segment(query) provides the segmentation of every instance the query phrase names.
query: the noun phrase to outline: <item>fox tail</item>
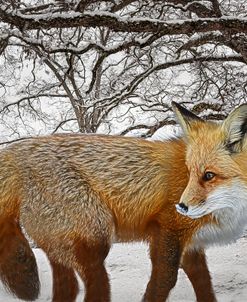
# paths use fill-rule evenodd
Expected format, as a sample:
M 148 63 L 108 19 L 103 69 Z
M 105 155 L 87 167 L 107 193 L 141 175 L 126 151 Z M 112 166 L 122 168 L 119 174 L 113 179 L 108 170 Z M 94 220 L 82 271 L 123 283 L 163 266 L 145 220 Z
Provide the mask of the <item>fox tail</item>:
M 36 260 L 32 250 L 20 227 L 19 223 L 14 219 L 9 219 L 4 221 L 0 222 L 0 278 L 6 289 L 19 298 L 28 301 L 33 301 L 37 299 L 40 289 L 40 284 Z

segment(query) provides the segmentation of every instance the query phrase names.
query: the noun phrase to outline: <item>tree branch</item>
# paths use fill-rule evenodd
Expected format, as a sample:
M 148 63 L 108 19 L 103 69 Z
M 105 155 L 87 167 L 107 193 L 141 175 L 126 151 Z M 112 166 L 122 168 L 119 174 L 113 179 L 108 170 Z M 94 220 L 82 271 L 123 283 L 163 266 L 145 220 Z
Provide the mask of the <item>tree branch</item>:
M 193 20 L 168 21 L 146 18 L 131 18 L 127 19 L 108 12 L 80 13 L 75 12 L 61 13 L 55 13 L 47 17 L 47 15 L 24 15 L 17 11 L 16 12 L 8 8 L 2 4 L 0 7 L 0 21 L 16 27 L 22 30 L 51 29 L 52 28 L 66 28 L 82 26 L 95 28 L 100 26 L 107 27 L 116 32 L 124 32 L 161 33 L 164 35 L 190 34 L 194 32 L 202 32 L 219 30 L 224 31 L 247 32 L 247 18 L 226 17 L 218 18 L 209 18 Z
M 234 61 L 238 62 L 245 63 L 245 62 L 241 56 L 237 55 L 232 55 L 234 56 L 230 56 L 222 57 L 224 56 L 214 57 L 195 57 L 186 59 L 182 59 L 169 62 L 166 62 L 162 64 L 155 65 L 155 66 L 148 69 L 136 77 L 129 83 L 125 86 L 117 93 L 110 97 L 99 100 L 93 104 L 95 105 L 93 106 L 110 106 L 120 101 L 125 98 L 130 96 L 139 84 L 150 75 L 154 72 L 185 64 L 189 64 L 199 62 L 225 62 Z

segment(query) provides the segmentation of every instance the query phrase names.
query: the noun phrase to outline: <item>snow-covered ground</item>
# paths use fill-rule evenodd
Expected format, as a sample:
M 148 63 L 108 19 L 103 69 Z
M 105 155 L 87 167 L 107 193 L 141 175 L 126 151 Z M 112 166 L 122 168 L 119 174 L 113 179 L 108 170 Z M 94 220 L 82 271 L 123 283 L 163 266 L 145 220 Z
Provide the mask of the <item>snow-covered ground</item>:
M 112 302 L 131 302 L 140 301 L 148 280 L 150 272 L 150 262 L 148 258 L 148 250 L 146 244 L 114 244 L 107 259 L 107 267 L 111 281 L 112 291 Z M 247 302 L 247 238 L 242 238 L 237 243 L 224 247 L 210 248 L 207 252 L 209 266 L 213 280 L 216 294 L 219 302 Z M 42 302 L 51 301 L 51 273 L 49 265 L 45 255 L 39 248 L 34 250 L 39 265 L 41 284 L 41 294 L 37 301 Z M 191 286 L 182 270 L 180 270 L 178 281 L 169 298 L 169 302 L 191 302 L 196 300 Z M 0 286 L 0 302 L 16 302 L 21 300 L 14 298 Z M 81 290 L 76 302 L 83 302 L 83 287 L 81 283 Z

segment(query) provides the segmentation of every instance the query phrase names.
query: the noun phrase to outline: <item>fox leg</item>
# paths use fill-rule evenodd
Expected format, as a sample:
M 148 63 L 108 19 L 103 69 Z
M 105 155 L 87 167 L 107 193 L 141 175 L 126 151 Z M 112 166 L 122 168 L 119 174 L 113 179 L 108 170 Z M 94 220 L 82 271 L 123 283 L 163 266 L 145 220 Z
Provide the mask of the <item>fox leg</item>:
M 79 290 L 78 286 L 78 282 L 74 271 L 72 268 L 68 268 L 63 265 L 56 262 L 50 260 L 53 276 L 53 297 L 52 302 L 74 302 L 76 299 Z
M 109 251 L 110 246 L 105 242 L 94 244 L 96 243 L 90 244 L 78 241 L 76 248 L 76 261 L 77 263 L 76 268 L 80 276 L 84 282 L 85 288 L 85 295 L 84 302 L 110 302 L 110 286 L 108 276 L 104 265 L 104 261 Z
M 0 277 L 4 285 L 16 296 L 21 299 L 28 301 L 33 301 L 38 297 L 39 293 L 40 285 L 36 260 L 27 240 L 23 234 L 18 222 L 13 217 L 0 221 Z
M 52 263 L 58 263 L 76 271 L 84 282 L 86 294 L 85 301 L 96 302 L 106 302 L 110 300 L 110 288 L 107 274 L 104 265 L 104 260 L 108 253 L 114 228 L 114 221 L 111 213 L 109 209 L 101 199 L 99 195 L 92 190 L 89 185 L 85 184 L 79 177 L 78 183 L 75 177 L 71 181 L 69 194 L 65 194 L 61 198 L 52 200 L 47 198 L 54 196 L 41 194 L 36 196 L 35 203 L 28 204 L 24 204 L 21 210 L 21 219 L 29 235 L 46 254 Z M 55 297 L 60 297 L 59 288 L 60 284 L 59 275 L 59 270 L 62 268 L 57 266 L 53 268 L 55 273 L 54 288 Z M 71 270 L 69 272 L 69 279 L 72 280 L 73 295 L 76 294 L 76 283 Z M 26 199 L 31 199 L 32 195 Z
M 168 296 L 171 290 L 175 285 L 177 280 L 177 276 L 179 267 L 180 257 L 180 252 L 179 241 L 176 235 L 168 232 L 167 230 L 157 230 L 154 235 L 150 243 L 150 256 L 152 264 L 152 268 L 151 277 L 149 282 L 147 286 L 145 294 L 143 298 L 143 302 L 164 302 Z
M 205 254 L 203 250 L 191 250 L 184 253 L 182 258 L 181 265 L 184 271 L 187 275 L 194 289 L 196 296 L 198 302 L 216 302 L 216 297 L 215 297 L 213 288 L 209 271 L 208 270 Z

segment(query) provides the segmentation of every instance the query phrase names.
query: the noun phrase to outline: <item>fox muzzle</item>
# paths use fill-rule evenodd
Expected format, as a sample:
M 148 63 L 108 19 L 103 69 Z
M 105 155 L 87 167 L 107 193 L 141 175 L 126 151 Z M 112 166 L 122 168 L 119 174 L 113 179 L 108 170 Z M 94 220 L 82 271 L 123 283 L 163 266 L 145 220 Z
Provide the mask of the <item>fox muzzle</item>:
M 185 215 L 187 214 L 188 210 L 188 206 L 187 206 L 183 203 L 178 203 L 180 204 L 176 204 L 176 209 L 180 214 Z

